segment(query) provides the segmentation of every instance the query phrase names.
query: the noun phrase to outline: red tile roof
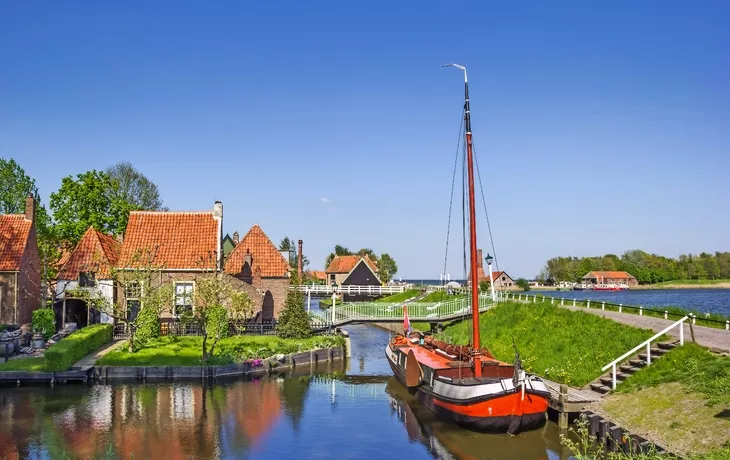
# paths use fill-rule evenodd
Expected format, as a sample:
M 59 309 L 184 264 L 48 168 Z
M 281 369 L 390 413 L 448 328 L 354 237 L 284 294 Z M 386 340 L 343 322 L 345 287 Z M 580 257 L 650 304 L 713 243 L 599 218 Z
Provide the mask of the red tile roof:
M 346 256 L 336 256 L 329 265 L 325 271 L 327 273 L 349 273 L 359 262 L 362 256 L 358 255 L 348 255 Z M 366 254 L 364 257 L 365 261 L 374 273 L 377 274 L 377 265 Z
M 319 280 L 325 280 L 327 279 L 326 272 L 324 271 L 312 270 L 307 272 L 308 275 L 313 278 Z
M 588 273 L 582 278 L 589 279 L 595 278 L 598 279 L 630 279 L 634 278 L 632 275 L 624 271 L 592 271 Z
M 287 277 L 289 270 L 289 265 L 284 257 L 273 243 L 258 225 L 254 225 L 244 237 L 240 241 L 226 259 L 225 266 L 226 273 L 235 276 L 241 272 L 246 254 L 251 253 L 252 267 L 253 273 L 257 268 L 261 268 L 261 277 Z
M 132 211 L 129 217 L 118 265 L 124 268 L 130 268 L 141 265 L 135 259 L 147 251 L 156 254 L 154 264 L 164 269 L 193 270 L 214 268 L 219 244 L 218 236 L 220 231 L 213 212 L 166 212 Z
M 33 222 L 31 220 L 25 219 L 25 215 L 0 215 L 0 271 L 19 271 L 21 262 L 29 237 Z
M 90 227 L 80 240 L 76 247 L 68 256 L 66 261 L 59 270 L 58 279 L 65 280 L 73 280 L 78 278 L 80 272 L 87 271 L 94 271 L 97 279 L 108 279 L 112 276 L 110 268 L 117 264 L 122 248 L 122 244 L 110 236 L 100 232 L 92 227 Z

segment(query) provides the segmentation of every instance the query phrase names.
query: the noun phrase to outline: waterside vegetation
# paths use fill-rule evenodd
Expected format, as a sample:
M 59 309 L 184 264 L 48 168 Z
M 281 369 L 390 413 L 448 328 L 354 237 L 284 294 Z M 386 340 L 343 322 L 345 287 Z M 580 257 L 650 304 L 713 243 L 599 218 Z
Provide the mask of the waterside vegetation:
M 573 311 L 545 302 L 530 303 L 504 302 L 480 315 L 481 346 L 488 348 L 495 357 L 506 362 L 513 362 L 515 357 L 513 339 L 526 370 L 554 381 L 575 386 L 583 386 L 600 376 L 604 365 L 653 335 L 652 331 L 631 327 L 594 315 L 579 311 Z M 452 343 L 466 344 L 471 342 L 471 321 L 461 321 L 438 334 L 440 338 Z
M 223 365 L 242 362 L 253 359 L 265 359 L 280 354 L 294 353 L 319 348 L 338 347 L 344 345 L 344 338 L 337 336 L 317 336 L 304 339 L 284 339 L 273 336 L 237 336 L 221 339 L 218 343 L 213 355 L 205 361 L 201 360 L 200 350 L 202 345 L 203 337 L 191 336 L 178 337 L 174 336 L 166 336 L 151 340 L 143 347 L 132 353 L 125 347 L 119 348 L 107 354 L 95 364 L 99 366 L 184 366 Z

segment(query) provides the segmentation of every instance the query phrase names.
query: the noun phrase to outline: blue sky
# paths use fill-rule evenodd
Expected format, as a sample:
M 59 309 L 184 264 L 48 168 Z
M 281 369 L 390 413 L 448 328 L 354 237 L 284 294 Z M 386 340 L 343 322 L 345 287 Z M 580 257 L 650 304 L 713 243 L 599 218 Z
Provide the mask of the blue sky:
M 164 202 L 173 210 L 206 210 L 218 199 L 224 202 L 225 231 L 243 233 L 257 222 L 276 242 L 286 235 L 303 241 L 313 268 L 320 268 L 335 244 L 390 253 L 397 260 L 402 278 L 437 278 L 443 266 L 451 176 L 463 96 L 460 73 L 438 66 L 451 61 L 469 66 L 474 134 L 500 266 L 514 276 L 533 277 L 550 256 L 620 253 L 633 247 L 671 256 L 686 252 L 730 250 L 728 202 L 730 155 L 730 1 L 527 2 L 81 2 L 3 2 L 0 6 L 0 157 L 14 157 L 36 181 L 45 199 L 60 186 L 61 177 L 128 160 L 159 185 Z M 458 237 L 452 240 L 448 270 L 454 277 L 462 272 Z M 488 232 L 480 210 L 478 243 L 487 250 Z M 451 235 L 462 233 L 457 217 Z

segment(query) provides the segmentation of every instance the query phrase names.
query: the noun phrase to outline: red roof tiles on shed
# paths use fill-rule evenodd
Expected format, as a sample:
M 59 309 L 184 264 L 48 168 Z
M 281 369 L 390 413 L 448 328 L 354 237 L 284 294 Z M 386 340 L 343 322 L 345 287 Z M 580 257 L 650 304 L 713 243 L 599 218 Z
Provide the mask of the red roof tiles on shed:
M 363 256 L 357 255 L 348 255 L 346 256 L 336 256 L 331 262 L 325 271 L 327 273 L 349 273 L 358 263 Z M 373 273 L 377 274 L 377 265 L 366 254 L 364 257 L 365 261 L 373 272 Z
M 149 251 L 156 254 L 154 265 L 160 266 L 164 269 L 185 270 L 214 269 L 219 241 L 219 228 L 213 212 L 167 212 L 133 211 L 130 215 L 124 238 L 119 264 L 123 268 L 132 268 L 141 264 L 134 259 L 140 254 Z
M 95 272 L 97 279 L 108 279 L 112 276 L 110 268 L 117 264 L 122 249 L 122 245 L 112 237 L 98 231 L 91 226 L 85 233 L 73 251 L 69 254 L 58 275 L 58 279 L 65 280 L 73 280 L 78 278 L 80 272 L 84 272 L 88 271 Z
M 241 273 L 245 257 L 247 252 L 251 254 L 252 264 L 251 270 L 254 271 L 260 267 L 262 277 L 287 277 L 289 270 L 289 265 L 278 249 L 258 225 L 254 225 L 235 247 L 226 260 L 225 265 L 225 272 L 231 275 L 236 275 Z
M 21 262 L 29 237 L 33 222 L 30 220 L 26 219 L 24 215 L 0 215 L 0 271 L 19 271 Z

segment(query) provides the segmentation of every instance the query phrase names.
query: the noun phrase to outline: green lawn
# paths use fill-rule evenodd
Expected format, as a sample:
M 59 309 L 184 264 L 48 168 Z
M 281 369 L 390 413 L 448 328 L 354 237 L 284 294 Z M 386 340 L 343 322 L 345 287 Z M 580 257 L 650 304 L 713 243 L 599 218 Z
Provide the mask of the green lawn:
M 653 286 L 657 286 L 686 285 L 712 285 L 717 284 L 730 283 L 730 279 L 719 279 L 715 280 L 703 279 L 698 280 L 694 279 L 687 279 L 683 280 L 676 280 L 657 283 L 650 285 Z
M 528 371 L 558 382 L 576 386 L 586 385 L 602 374 L 601 368 L 608 363 L 653 335 L 653 331 L 634 328 L 589 313 L 568 310 L 545 302 L 529 303 L 505 302 L 480 315 L 481 345 L 489 349 L 496 358 L 508 362 L 514 362 L 513 338 L 518 348 L 523 364 Z M 471 321 L 463 321 L 444 330 L 439 337 L 452 343 L 470 343 Z
M 435 291 L 430 293 L 420 301 L 423 302 L 439 302 L 453 300 L 460 298 L 465 298 L 467 295 L 450 295 L 444 291 Z
M 223 365 L 258 358 L 264 359 L 279 354 L 287 354 L 319 348 L 344 345 L 343 337 L 323 336 L 317 336 L 307 339 L 283 339 L 273 336 L 236 336 L 220 340 L 216 346 L 214 357 L 206 365 Z M 109 353 L 97 362 L 97 365 L 120 366 L 201 366 L 202 338 L 189 336 L 183 337 L 167 336 L 152 340 L 147 346 L 133 353 L 129 353 L 125 346 Z
M 0 371 L 20 371 L 39 372 L 44 371 L 45 359 L 37 357 L 25 357 L 27 358 L 12 359 L 5 363 L 0 363 Z
M 377 299 L 375 302 L 384 303 L 394 303 L 403 302 L 411 298 L 416 297 L 421 294 L 421 290 L 414 289 L 412 290 L 408 290 L 401 293 L 395 294 Z
M 639 433 L 650 434 L 659 440 L 661 444 L 692 459 L 730 459 L 730 417 L 726 414 L 730 406 L 730 358 L 714 355 L 698 345 L 688 343 L 671 351 L 648 367 L 641 369 L 618 387 L 616 392 L 600 402 L 601 409 L 619 424 Z

